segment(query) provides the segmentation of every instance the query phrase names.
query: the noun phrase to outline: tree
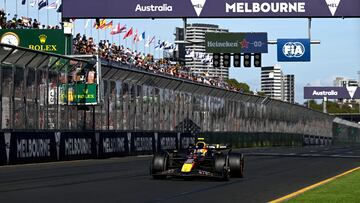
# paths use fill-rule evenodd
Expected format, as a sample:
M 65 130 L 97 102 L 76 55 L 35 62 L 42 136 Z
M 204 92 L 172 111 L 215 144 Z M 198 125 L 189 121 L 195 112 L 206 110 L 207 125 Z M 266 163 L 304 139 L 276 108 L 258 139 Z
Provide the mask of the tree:
M 266 96 L 265 92 L 260 91 L 256 93 L 258 94 L 256 95 L 260 96 L 264 96 L 265 97 Z
M 249 85 L 245 83 L 241 83 L 236 80 L 237 79 L 231 78 L 233 79 L 226 79 L 225 82 L 226 82 L 231 86 L 235 88 L 235 89 L 244 93 L 250 93 L 251 95 L 252 91 L 251 93 Z

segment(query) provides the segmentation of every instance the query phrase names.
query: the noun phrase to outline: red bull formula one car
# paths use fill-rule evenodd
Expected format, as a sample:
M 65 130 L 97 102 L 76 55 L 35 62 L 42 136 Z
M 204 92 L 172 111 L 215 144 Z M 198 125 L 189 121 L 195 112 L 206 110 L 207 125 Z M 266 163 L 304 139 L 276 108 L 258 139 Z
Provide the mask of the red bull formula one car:
M 219 178 L 222 180 L 229 180 L 230 177 L 238 177 L 242 178 L 244 175 L 244 156 L 240 153 L 231 153 L 231 146 L 227 145 L 213 144 L 206 144 L 202 138 L 198 138 L 198 141 L 195 146 L 190 146 L 187 153 L 183 154 L 176 152 L 178 151 L 167 152 L 159 154 L 155 154 L 150 165 L 150 173 L 154 179 L 164 179 L 167 177 L 210 177 Z

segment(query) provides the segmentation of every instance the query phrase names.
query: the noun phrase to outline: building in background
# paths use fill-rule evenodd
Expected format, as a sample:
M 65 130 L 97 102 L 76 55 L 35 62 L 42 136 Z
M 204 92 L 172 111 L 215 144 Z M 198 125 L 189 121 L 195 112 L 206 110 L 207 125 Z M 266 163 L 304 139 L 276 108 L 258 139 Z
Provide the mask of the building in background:
M 220 78 L 227 79 L 229 76 L 229 68 L 223 66 L 215 68 L 212 64 L 212 54 L 205 53 L 205 32 L 220 32 L 222 33 L 227 32 L 230 30 L 221 28 L 217 25 L 209 24 L 187 24 L 186 31 L 186 41 L 191 43 L 184 45 L 179 44 L 179 49 L 180 61 L 183 57 L 185 66 L 190 68 L 190 71 L 195 74 L 202 75 L 206 76 L 210 78 Z M 184 30 L 181 28 L 176 28 L 176 32 L 175 34 L 176 38 L 175 41 L 184 39 L 181 34 Z M 184 50 L 185 56 L 181 57 L 182 50 Z
M 347 87 L 349 90 L 353 88 L 354 89 L 358 87 L 359 86 L 359 82 L 357 80 L 353 79 L 347 79 L 343 77 L 336 77 L 334 81 L 333 80 L 333 84 L 334 86 L 343 87 Z M 356 100 L 352 99 L 338 99 L 337 102 L 340 103 L 349 103 L 356 102 Z
M 273 65 L 275 66 L 266 67 L 262 67 L 261 74 L 261 91 L 267 96 L 273 99 L 275 99 L 285 101 L 290 103 L 294 103 L 295 93 L 294 89 L 295 87 L 295 76 L 293 75 L 283 75 L 283 73 L 280 65 Z
M 293 75 L 284 75 L 283 78 L 283 101 L 291 103 L 295 103 L 294 97 L 295 99 L 295 93 L 294 88 L 295 90 L 295 84 L 294 79 L 295 81 L 295 76 Z

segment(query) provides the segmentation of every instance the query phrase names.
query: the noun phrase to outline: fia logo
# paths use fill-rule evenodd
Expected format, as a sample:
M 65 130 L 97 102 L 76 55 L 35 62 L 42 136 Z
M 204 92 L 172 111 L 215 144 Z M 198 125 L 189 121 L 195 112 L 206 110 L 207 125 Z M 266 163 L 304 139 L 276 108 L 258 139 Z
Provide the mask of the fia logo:
M 198 17 L 199 17 L 206 2 L 206 0 L 191 0 L 193 6 L 195 10 Z
M 299 42 L 288 42 L 283 46 L 282 50 L 284 55 L 289 58 L 298 58 L 302 57 L 305 53 L 305 48 L 303 44 Z

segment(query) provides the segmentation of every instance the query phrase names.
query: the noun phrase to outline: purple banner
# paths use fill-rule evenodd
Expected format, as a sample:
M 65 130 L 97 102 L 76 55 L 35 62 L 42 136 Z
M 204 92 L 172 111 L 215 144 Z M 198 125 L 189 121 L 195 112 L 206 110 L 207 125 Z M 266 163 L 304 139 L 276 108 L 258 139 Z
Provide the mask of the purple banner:
M 241 17 L 260 17 L 264 18 L 271 17 L 293 17 L 297 18 L 314 17 L 360 17 L 360 0 L 100 0 L 63 0 L 63 18 L 182 18 L 186 17 L 191 18 L 217 18 L 230 17 L 234 18 Z
M 328 99 L 360 99 L 360 89 L 356 87 L 304 87 L 304 99 L 322 99 L 325 97 Z

